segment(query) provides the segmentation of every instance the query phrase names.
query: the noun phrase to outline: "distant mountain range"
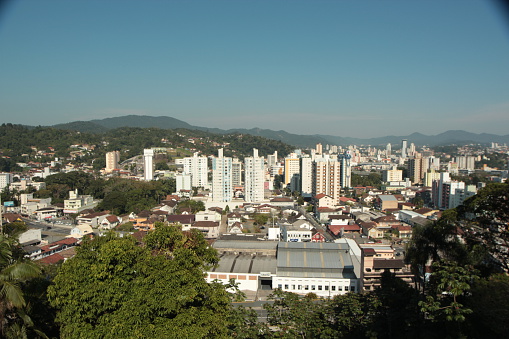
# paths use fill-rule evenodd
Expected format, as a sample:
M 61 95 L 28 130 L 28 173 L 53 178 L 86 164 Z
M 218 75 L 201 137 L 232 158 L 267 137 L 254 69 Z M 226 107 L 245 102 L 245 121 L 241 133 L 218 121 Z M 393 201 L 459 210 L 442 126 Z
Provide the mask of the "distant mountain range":
M 450 130 L 437 135 L 429 136 L 419 133 L 415 133 L 405 136 L 389 136 L 365 139 L 325 135 L 304 135 L 292 134 L 282 130 L 277 131 L 257 128 L 249 129 L 240 128 L 224 130 L 220 129 L 195 126 L 174 118 L 162 116 L 158 117 L 134 115 L 92 120 L 88 121 L 78 121 L 51 126 L 56 128 L 74 130 L 82 132 L 101 133 L 111 129 L 123 127 L 157 128 L 166 129 L 184 129 L 197 130 L 220 134 L 240 133 L 254 135 L 281 141 L 297 147 L 314 147 L 317 143 L 346 146 L 351 145 L 385 145 L 389 143 L 399 145 L 402 139 L 407 139 L 409 144 L 436 146 L 440 145 L 461 144 L 487 144 L 494 142 L 501 144 L 509 143 L 509 135 L 503 136 L 485 133 L 477 134 L 459 130 Z

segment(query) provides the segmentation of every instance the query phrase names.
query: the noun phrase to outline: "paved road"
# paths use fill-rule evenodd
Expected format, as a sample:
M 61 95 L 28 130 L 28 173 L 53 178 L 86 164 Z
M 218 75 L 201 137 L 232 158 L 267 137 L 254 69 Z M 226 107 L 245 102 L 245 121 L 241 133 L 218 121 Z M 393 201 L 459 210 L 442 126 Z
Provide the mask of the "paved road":
M 300 213 L 304 215 L 309 222 L 318 230 L 322 231 L 327 241 L 333 241 L 334 239 L 332 236 L 321 224 L 301 206 L 298 207 Z

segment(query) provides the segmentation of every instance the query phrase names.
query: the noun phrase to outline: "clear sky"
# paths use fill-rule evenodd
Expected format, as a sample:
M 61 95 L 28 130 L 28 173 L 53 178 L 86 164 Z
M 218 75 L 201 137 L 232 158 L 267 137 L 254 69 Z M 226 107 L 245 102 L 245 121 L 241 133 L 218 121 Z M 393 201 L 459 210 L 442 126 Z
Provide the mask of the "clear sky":
M 45 125 L 133 114 L 174 117 L 194 125 L 222 128 L 266 128 L 300 134 L 323 134 L 364 137 L 410 134 L 416 132 L 432 135 L 451 129 L 460 129 L 477 133 L 509 134 L 509 18 L 494 2 L 483 0 L 320 1 L 244 0 L 227 1 L 99 0 L 19 0 L 0 7 L 0 123 L 6 122 L 33 125 Z

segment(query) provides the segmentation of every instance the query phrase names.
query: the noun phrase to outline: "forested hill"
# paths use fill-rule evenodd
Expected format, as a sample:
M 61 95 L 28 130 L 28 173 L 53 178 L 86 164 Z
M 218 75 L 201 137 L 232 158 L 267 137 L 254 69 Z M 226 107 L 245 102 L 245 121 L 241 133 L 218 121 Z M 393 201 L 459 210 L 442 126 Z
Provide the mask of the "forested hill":
M 54 157 L 67 158 L 72 151 L 78 151 L 86 148 L 86 152 L 82 152 L 78 159 L 84 162 L 93 163 L 97 159 L 97 167 L 104 162 L 104 154 L 109 151 L 121 150 L 121 160 L 143 153 L 143 148 L 160 147 L 179 149 L 179 156 L 186 156 L 198 151 L 203 155 L 217 155 L 217 149 L 223 147 L 225 156 L 233 156 L 242 159 L 246 156 L 251 156 L 254 148 L 258 148 L 260 156 L 266 156 L 275 152 L 284 155 L 289 153 L 295 148 L 283 142 L 245 134 L 216 134 L 197 130 L 177 129 L 143 128 L 125 127 L 108 130 L 103 133 L 92 133 L 58 129 L 51 127 L 40 127 L 30 128 L 25 126 L 9 124 L 1 124 L 0 129 L 1 171 L 13 171 L 16 162 L 47 161 Z M 93 147 L 83 147 L 84 144 Z
M 274 130 L 248 127 L 238 128 L 226 130 L 215 128 L 195 126 L 181 120 L 166 116 L 151 116 L 130 115 L 118 117 L 73 122 L 52 126 L 61 129 L 69 129 L 84 132 L 102 133 L 107 130 L 123 127 L 140 127 L 170 129 L 183 129 L 203 131 L 219 134 L 230 134 L 235 133 L 248 134 L 276 140 L 299 147 L 313 147 L 318 143 L 347 146 L 352 145 L 385 145 L 389 143 L 399 145 L 402 139 L 408 139 L 409 143 L 432 146 L 454 144 L 487 144 L 494 142 L 502 144 L 509 143 L 509 135 L 499 135 L 484 133 L 479 134 L 458 130 L 451 130 L 435 135 L 426 135 L 418 133 L 396 136 L 386 136 L 373 138 L 345 137 L 340 136 L 344 131 L 344 127 L 338 126 L 338 135 L 300 135 L 282 130 Z

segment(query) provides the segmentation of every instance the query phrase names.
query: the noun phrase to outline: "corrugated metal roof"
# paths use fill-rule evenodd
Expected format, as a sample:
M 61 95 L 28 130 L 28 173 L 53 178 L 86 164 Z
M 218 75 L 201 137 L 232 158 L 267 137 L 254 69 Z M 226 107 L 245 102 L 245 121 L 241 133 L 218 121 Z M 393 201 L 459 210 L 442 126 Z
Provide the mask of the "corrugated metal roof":
M 278 248 L 277 271 L 277 276 L 298 277 L 331 277 L 340 278 L 354 276 L 353 271 L 354 266 L 349 252 L 349 248 L 348 244 L 340 243 L 280 243 Z
M 261 272 L 270 272 L 275 275 L 276 271 L 276 256 L 252 256 L 248 254 L 235 255 L 233 254 L 225 254 L 220 257 L 219 266 L 211 271 L 215 272 L 234 273 L 239 273 L 249 274 L 247 273 L 258 274 Z

